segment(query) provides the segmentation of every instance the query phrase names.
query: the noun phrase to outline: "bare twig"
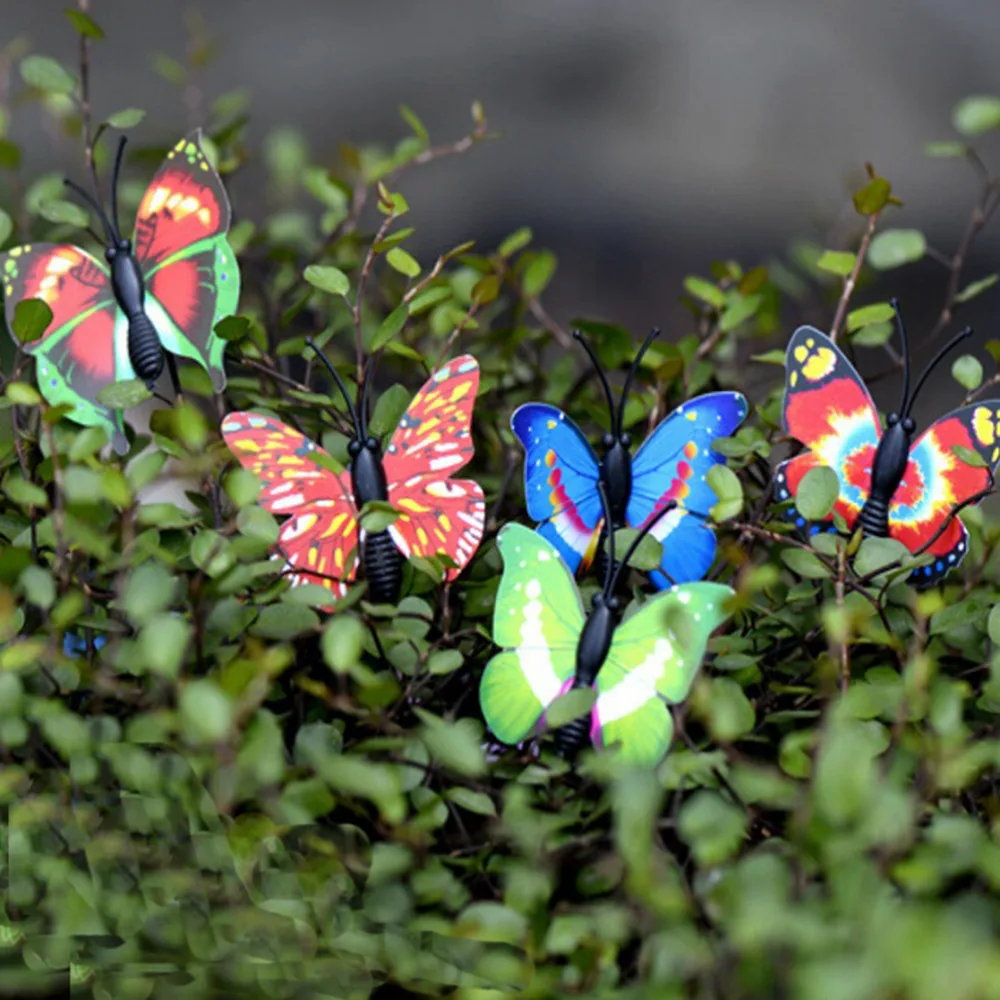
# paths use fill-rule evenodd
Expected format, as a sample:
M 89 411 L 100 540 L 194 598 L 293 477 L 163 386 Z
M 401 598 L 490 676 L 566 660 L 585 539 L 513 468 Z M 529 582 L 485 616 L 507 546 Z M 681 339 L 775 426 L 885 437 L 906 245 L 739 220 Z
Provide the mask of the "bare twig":
M 366 285 L 378 253 L 375 247 L 383 241 L 390 227 L 397 216 L 394 211 L 389 211 L 379 228 L 367 252 L 359 278 L 355 301 L 352 311 L 355 333 L 357 380 L 360 386 L 364 373 L 365 359 L 362 338 L 362 309 Z
M 845 279 L 842 293 L 835 313 L 830 332 L 830 339 L 836 342 L 840 329 L 844 322 L 851 299 L 862 267 L 865 260 L 881 213 L 876 212 L 869 216 L 865 232 L 856 255 L 855 263 L 850 273 Z
M 91 177 L 95 192 L 100 199 L 100 187 L 94 157 L 94 137 L 92 127 L 92 112 L 90 96 L 90 38 L 81 31 L 79 42 L 80 93 L 79 101 L 86 167 Z M 85 14 L 89 14 L 91 0 L 78 0 L 79 10 Z

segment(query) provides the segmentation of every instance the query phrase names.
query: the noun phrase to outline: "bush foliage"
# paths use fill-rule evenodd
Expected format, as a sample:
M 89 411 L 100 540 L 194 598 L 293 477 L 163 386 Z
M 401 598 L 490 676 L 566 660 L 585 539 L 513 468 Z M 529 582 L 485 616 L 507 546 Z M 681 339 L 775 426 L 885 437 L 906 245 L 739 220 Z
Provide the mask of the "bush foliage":
M 514 406 L 533 398 L 556 402 L 590 429 L 602 397 L 562 324 L 542 304 L 557 261 L 522 228 L 494 248 L 465 244 L 424 257 L 408 250 L 421 208 L 406 201 L 407 175 L 493 138 L 478 104 L 467 136 L 437 145 L 412 110 L 403 109 L 406 135 L 389 148 L 344 146 L 336 163 L 317 162 L 293 130 L 268 136 L 263 150 L 274 199 L 267 214 L 237 213 L 231 236 L 245 279 L 239 314 L 221 323 L 231 381 L 217 400 L 200 370 L 183 369 L 184 401 L 158 407 L 124 460 L 105 457 L 103 432 L 76 427 L 42 405 L 22 351 L 4 365 L 0 452 L 0 802 L 0 994 L 77 988 L 98 998 L 456 996 L 920 998 L 1000 998 L 997 714 L 1000 708 L 997 524 L 977 508 L 963 511 L 972 552 L 944 586 L 919 594 L 905 582 L 910 563 L 890 542 L 866 541 L 850 562 L 842 538 L 795 539 L 769 495 L 773 451 L 779 454 L 782 346 L 805 311 L 825 317 L 862 360 L 892 358 L 888 305 L 870 292 L 875 275 L 927 256 L 941 261 L 942 312 L 920 333 L 941 334 L 959 308 L 997 280 L 963 273 L 970 245 L 996 207 L 998 184 L 966 140 L 1000 126 L 1000 98 L 975 97 L 955 109 L 958 140 L 931 144 L 930 155 L 971 161 L 981 186 L 963 244 L 944 254 L 907 224 L 889 183 L 872 171 L 853 196 L 856 225 L 833 246 L 802 240 L 783 261 L 721 262 L 683 287 L 691 321 L 651 347 L 625 421 L 638 438 L 675 404 L 706 389 L 744 386 L 747 356 L 771 378 L 736 437 L 722 441 L 729 469 L 714 477 L 721 549 L 714 575 L 737 589 L 737 605 L 683 711 L 673 751 L 656 771 L 628 771 L 590 751 L 571 769 L 544 738 L 515 749 L 492 744 L 478 713 L 477 682 L 491 651 L 491 612 L 501 566 L 493 541 L 498 525 L 524 517 L 519 454 L 507 423 Z M 268 556 L 278 525 L 256 502 L 258 482 L 233 461 L 217 433 L 222 413 L 261 406 L 300 426 L 342 461 L 347 456 L 339 405 L 303 348 L 310 336 L 347 368 L 379 353 L 374 431 L 388 431 L 437 359 L 468 349 L 482 365 L 471 473 L 487 492 L 487 536 L 471 567 L 450 587 L 433 561 L 408 563 L 399 607 L 369 605 L 362 584 L 329 616 L 319 588 L 289 588 Z M 4 60 L 21 74 L 0 111 L 4 241 L 81 238 L 82 211 L 66 202 L 58 175 L 26 176 L 10 128 L 15 116 L 43 115 L 108 164 L 104 130 L 139 127 L 141 110 L 91 108 L 85 78 L 109 43 L 87 13 L 68 10 L 87 72 L 9 43 Z M 224 177 L 243 169 L 247 99 L 239 90 L 202 103 L 208 145 Z M 162 135 L 164 146 L 134 151 L 122 197 L 128 216 L 174 133 L 147 121 L 136 136 Z M 617 371 L 633 356 L 634 336 L 610 323 L 578 318 L 606 367 Z M 186 64 L 159 56 L 156 69 L 182 92 L 212 48 L 196 38 Z M 971 398 L 1000 380 L 966 357 L 952 371 Z M 819 515 L 832 505 L 827 479 L 814 476 L 799 504 Z

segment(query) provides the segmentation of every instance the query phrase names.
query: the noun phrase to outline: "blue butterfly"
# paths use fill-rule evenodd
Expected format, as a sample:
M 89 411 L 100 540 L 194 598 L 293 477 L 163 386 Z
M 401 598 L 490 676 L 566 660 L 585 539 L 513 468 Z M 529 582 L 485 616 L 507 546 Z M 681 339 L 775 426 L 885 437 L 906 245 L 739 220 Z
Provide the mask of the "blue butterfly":
M 590 346 L 576 330 L 573 335 L 583 345 L 600 378 L 610 413 L 611 427 L 603 439 L 603 457 L 599 458 L 575 423 L 557 407 L 542 403 L 525 403 L 512 414 L 511 427 L 525 449 L 525 493 L 529 516 L 540 524 L 537 530 L 556 547 L 573 574 L 589 567 L 599 550 L 605 522 L 598 486 L 602 482 L 608 499 L 613 530 L 625 527 L 640 529 L 664 506 L 674 503 L 675 509 L 661 518 L 650 533 L 664 546 L 660 567 L 649 575 L 659 589 L 701 579 L 712 565 L 716 548 L 715 535 L 706 522 L 710 509 L 718 500 L 704 478 L 711 466 L 726 460 L 710 446 L 715 439 L 730 436 L 747 414 L 747 401 L 738 392 L 715 392 L 690 399 L 664 418 L 632 458 L 630 435 L 623 431 L 623 416 L 633 378 L 644 354 L 660 330 L 654 329 L 644 341 L 627 375 L 617 412 L 606 376 Z

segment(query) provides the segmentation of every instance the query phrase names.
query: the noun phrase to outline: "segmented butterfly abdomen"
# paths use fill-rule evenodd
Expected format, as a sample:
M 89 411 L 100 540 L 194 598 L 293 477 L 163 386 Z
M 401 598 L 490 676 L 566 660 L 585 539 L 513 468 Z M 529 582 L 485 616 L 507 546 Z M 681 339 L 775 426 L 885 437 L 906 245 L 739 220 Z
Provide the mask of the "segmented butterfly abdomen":
M 608 565 L 609 559 L 605 546 L 607 536 L 603 531 L 600 540 L 594 563 L 597 581 L 603 580 L 607 578 Z M 616 559 L 611 567 L 612 575 L 618 575 L 620 564 Z
M 878 497 L 873 495 L 868 498 L 862 509 L 855 527 L 861 527 L 864 536 L 883 537 L 889 537 L 889 526 L 888 522 L 889 510 L 889 503 Z
M 572 760 L 576 757 L 586 742 L 589 734 L 590 724 L 590 719 L 587 714 L 571 721 L 557 731 L 555 739 L 556 752 L 565 759 Z
M 164 363 L 163 351 L 156 329 L 144 312 L 141 311 L 129 317 L 128 351 L 130 361 L 137 377 L 150 385 L 160 377 Z
M 387 530 L 365 536 L 362 557 L 364 574 L 368 584 L 369 599 L 375 603 L 395 603 L 398 599 L 402 578 L 402 557 L 394 541 Z

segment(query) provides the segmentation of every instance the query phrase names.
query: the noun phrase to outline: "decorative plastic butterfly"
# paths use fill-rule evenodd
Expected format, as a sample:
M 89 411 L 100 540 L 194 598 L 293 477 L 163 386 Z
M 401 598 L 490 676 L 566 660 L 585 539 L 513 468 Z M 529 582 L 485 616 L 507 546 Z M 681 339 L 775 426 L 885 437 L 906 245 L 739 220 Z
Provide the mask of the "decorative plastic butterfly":
M 349 478 L 316 464 L 312 455 L 330 457 L 302 434 L 274 418 L 249 412 L 230 413 L 222 422 L 222 434 L 237 459 L 264 482 L 260 502 L 271 514 L 292 515 L 282 526 L 277 547 L 291 571 L 291 584 L 316 583 L 342 598 L 362 567 L 371 601 L 395 604 L 401 588 L 402 558 L 447 555 L 456 565 L 446 573 L 452 580 L 471 559 L 482 537 L 486 515 L 482 488 L 473 481 L 447 478 L 470 460 L 474 451 L 469 429 L 479 380 L 478 363 L 469 355 L 460 356 L 436 371 L 419 391 L 400 420 L 383 454 L 380 442 L 367 431 L 368 378 L 357 410 L 338 373 L 321 354 L 346 402 L 355 433 L 348 449 L 351 460 Z M 386 530 L 367 533 L 359 523 L 360 508 L 369 501 L 387 501 L 400 515 Z
M 502 528 L 497 541 L 505 565 L 494 610 L 494 640 L 503 650 L 488 662 L 480 684 L 480 704 L 488 726 L 502 743 L 518 743 L 544 724 L 544 714 L 555 699 L 572 688 L 595 687 L 597 695 L 590 717 L 580 717 L 557 731 L 557 750 L 568 758 L 574 755 L 589 734 L 596 747 L 620 744 L 621 757 L 638 765 L 655 765 L 669 750 L 674 724 L 667 704 L 681 703 L 687 695 L 703 659 L 709 634 L 729 616 L 722 607 L 733 592 L 728 586 L 707 582 L 683 583 L 655 596 L 619 625 L 624 603 L 615 595 L 616 577 L 649 527 L 638 535 L 621 563 L 614 570 L 614 551 L 610 552 L 602 591 L 595 596 L 591 612 L 586 614 L 573 578 L 555 547 L 540 533 L 514 522 Z M 677 614 L 683 614 L 687 625 L 678 636 Z M 613 546 L 614 534 L 608 533 L 609 548 Z
M 36 357 L 39 389 L 52 406 L 71 405 L 70 419 L 80 424 L 106 428 L 119 455 L 127 451 L 122 414 L 97 402 L 98 393 L 113 382 L 141 378 L 151 387 L 162 372 L 165 351 L 195 360 L 210 373 L 216 392 L 224 388 L 223 354 L 226 343 L 213 332 L 214 324 L 237 309 L 240 281 L 238 267 L 226 237 L 230 221 L 230 207 L 221 180 L 200 149 L 200 131 L 177 143 L 154 176 L 140 204 L 132 240 L 121 237 L 117 215 L 117 185 L 126 138 L 120 140 L 112 177 L 110 214 L 104 212 L 98 200 L 72 182 L 65 182 L 97 212 L 106 236 L 105 264 L 83 249 L 67 244 L 38 243 L 20 246 L 0 256 L 7 323 L 10 328 L 18 302 L 29 297 L 43 299 L 54 315 L 42 338 L 23 347 Z
M 583 344 L 600 378 L 608 404 L 611 425 L 603 440 L 604 456 L 599 459 L 576 424 L 561 410 L 549 404 L 528 403 L 515 410 L 510 425 L 525 449 L 525 492 L 529 516 L 541 523 L 538 530 L 553 543 L 573 573 L 588 567 L 601 550 L 600 543 L 605 527 L 597 485 L 602 483 L 609 500 L 612 529 L 642 527 L 666 505 L 673 507 L 652 533 L 664 545 L 660 569 L 649 574 L 658 588 L 702 578 L 713 562 L 717 540 L 705 520 L 717 499 L 704 477 L 710 467 L 725 460 L 710 447 L 714 439 L 729 436 L 747 415 L 746 399 L 738 392 L 719 392 L 703 395 L 681 405 L 655 428 L 634 457 L 630 454 L 631 436 L 623 430 L 623 417 L 632 381 L 647 347 L 659 333 L 655 328 L 644 341 L 627 375 L 617 414 L 607 378 L 591 348 L 577 330 L 573 335 Z
M 852 530 L 860 526 L 864 535 L 898 539 L 913 553 L 926 550 L 936 557 L 933 563 L 914 570 L 910 581 L 923 585 L 936 583 L 960 562 L 967 552 L 968 534 L 956 510 L 989 487 L 1000 458 L 1000 400 L 986 400 L 959 408 L 931 425 L 914 443 L 915 423 L 911 415 L 915 400 L 928 377 L 945 355 L 973 332 L 966 327 L 933 358 L 910 393 L 910 365 L 906 336 L 897 302 L 893 301 L 904 358 L 904 379 L 899 413 L 889 413 L 884 431 L 867 386 L 835 343 L 813 327 L 799 327 L 789 342 L 786 358 L 786 387 L 783 410 L 784 429 L 809 450 L 780 464 L 774 474 L 778 500 L 793 499 L 806 472 L 824 464 L 836 472 L 841 491 L 834 507 Z M 809 524 L 793 507 L 788 514 L 805 533 L 832 530 L 831 522 Z M 957 445 L 978 453 L 988 467 L 970 466 L 953 451 Z

